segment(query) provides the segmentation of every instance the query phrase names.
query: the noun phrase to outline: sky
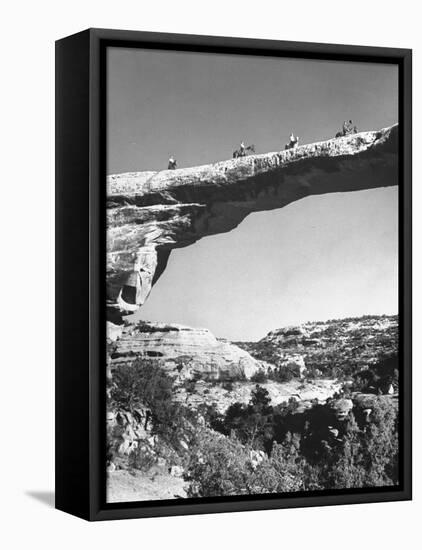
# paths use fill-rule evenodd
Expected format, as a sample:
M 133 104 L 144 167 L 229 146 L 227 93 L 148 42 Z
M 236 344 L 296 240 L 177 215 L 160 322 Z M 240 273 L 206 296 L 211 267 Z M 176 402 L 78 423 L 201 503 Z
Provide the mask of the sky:
M 108 54 L 108 173 L 165 169 L 170 155 L 175 155 L 180 167 L 204 164 L 229 158 L 242 140 L 255 145 L 257 153 L 282 150 L 292 130 L 304 144 L 329 139 L 341 128 L 343 120 L 352 118 L 360 131 L 383 128 L 398 122 L 398 67 L 391 65 L 335 62 L 115 48 L 110 48 Z M 236 340 L 257 340 L 270 331 L 290 324 L 367 314 L 398 313 L 398 193 L 395 187 L 308 197 L 277 210 L 250 214 L 234 231 L 202 239 L 189 247 L 172 251 L 168 265 L 137 318 L 209 328 L 216 336 Z

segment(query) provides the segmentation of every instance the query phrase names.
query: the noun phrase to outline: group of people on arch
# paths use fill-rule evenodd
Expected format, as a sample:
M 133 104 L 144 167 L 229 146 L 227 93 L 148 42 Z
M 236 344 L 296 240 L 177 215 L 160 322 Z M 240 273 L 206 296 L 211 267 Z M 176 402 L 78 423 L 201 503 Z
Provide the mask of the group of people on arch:
M 239 148 L 233 152 L 233 158 L 241 158 L 255 153 L 255 145 L 245 145 L 244 141 L 241 141 Z M 357 133 L 357 126 L 352 123 L 354 122 L 350 119 L 349 121 L 344 121 L 342 126 L 342 130 L 336 133 L 335 137 L 338 138 Z M 289 140 L 284 148 L 285 150 L 297 148 L 299 144 L 299 137 L 294 135 L 293 131 L 289 136 Z M 177 162 L 173 155 L 169 157 L 168 165 L 168 169 L 173 170 L 177 168 Z

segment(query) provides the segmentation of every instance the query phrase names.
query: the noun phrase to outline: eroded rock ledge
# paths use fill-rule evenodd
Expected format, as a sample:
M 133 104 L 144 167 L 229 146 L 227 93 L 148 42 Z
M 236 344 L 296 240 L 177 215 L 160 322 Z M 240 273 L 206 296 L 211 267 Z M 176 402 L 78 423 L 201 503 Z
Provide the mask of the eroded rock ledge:
M 256 360 L 246 351 L 232 343 L 215 337 L 208 329 L 192 328 L 183 325 L 146 322 L 140 322 L 119 327 L 107 322 L 107 332 L 110 350 L 108 362 L 111 371 L 123 365 L 131 364 L 136 358 L 155 359 L 161 361 L 165 369 L 183 379 L 200 378 L 204 380 L 232 380 L 249 378 L 259 370 L 267 368 L 264 362 Z
M 141 172 L 110 175 L 107 179 L 107 276 L 109 304 L 116 302 L 127 274 L 135 269 L 141 271 L 142 289 L 135 300 L 138 306 L 145 302 L 153 285 L 164 270 L 172 249 L 187 246 L 205 236 L 231 231 L 250 213 L 283 207 L 306 196 L 336 192 L 346 192 L 398 185 L 398 125 L 377 131 L 367 132 L 307 145 L 286 151 L 269 153 L 228 160 L 209 165 L 156 172 Z

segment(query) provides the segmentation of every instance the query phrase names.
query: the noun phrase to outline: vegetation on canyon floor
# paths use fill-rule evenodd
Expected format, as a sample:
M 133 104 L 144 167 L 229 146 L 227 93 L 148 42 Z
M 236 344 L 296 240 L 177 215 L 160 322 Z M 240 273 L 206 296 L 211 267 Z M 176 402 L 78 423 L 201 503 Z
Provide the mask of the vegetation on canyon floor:
M 388 486 L 398 484 L 398 408 L 396 395 L 388 395 L 388 389 L 398 389 L 398 357 L 394 326 L 387 324 L 383 331 L 372 330 L 370 339 L 367 330 L 360 327 L 343 339 L 338 334 L 344 320 L 336 323 L 336 329 L 329 334 L 322 332 L 329 343 L 321 349 L 327 353 L 323 362 L 319 353 L 318 372 L 311 372 L 316 377 L 325 367 L 332 373 L 342 365 L 344 384 L 340 393 L 322 403 L 314 402 L 310 408 L 299 412 L 299 402 L 292 398 L 286 403 L 274 405 L 264 384 L 269 378 L 281 382 L 298 374 L 285 368 L 273 358 L 280 358 L 280 349 L 298 350 L 305 339 L 317 341 L 315 334 L 309 334 L 271 333 L 267 339 L 274 343 L 270 348 L 274 368 L 254 374 L 254 388 L 247 403 L 233 402 L 223 413 L 213 404 L 199 403 L 195 408 L 176 400 L 179 381 L 164 368 L 162 359 L 139 358 L 116 369 L 108 383 L 108 409 L 113 419 L 108 428 L 108 461 L 115 467 L 139 470 L 154 476 L 156 472 L 171 471 L 185 479 L 186 496 L 196 497 Z M 191 381 L 185 381 L 192 392 L 196 390 Z M 334 354 L 334 346 L 342 353 Z

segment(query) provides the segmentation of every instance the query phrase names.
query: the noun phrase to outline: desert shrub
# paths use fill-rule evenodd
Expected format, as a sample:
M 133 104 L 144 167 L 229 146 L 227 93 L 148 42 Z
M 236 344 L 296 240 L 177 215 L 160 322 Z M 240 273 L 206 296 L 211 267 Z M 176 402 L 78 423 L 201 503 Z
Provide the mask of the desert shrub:
M 253 471 L 247 450 L 234 438 L 225 437 L 209 430 L 204 430 L 198 437 L 197 443 L 192 449 L 191 456 L 184 479 L 190 483 L 187 493 L 189 497 L 208 497 L 250 494 L 250 487 L 248 481 Z
M 300 454 L 300 437 L 296 434 L 293 436 L 289 433 L 283 444 L 274 444 L 270 458 L 261 462 L 255 470 L 250 482 L 254 493 L 281 493 L 304 490 L 306 486 L 306 462 Z
M 193 451 L 184 479 L 189 482 L 188 497 L 207 497 L 270 493 L 281 493 L 302 490 L 305 486 L 304 476 L 305 462 L 298 457 L 298 449 L 293 454 L 290 448 L 290 440 L 286 446 L 275 445 L 270 459 L 264 459 L 261 463 L 254 467 L 251 460 L 251 449 L 242 445 L 236 438 L 217 435 L 211 431 L 204 431 L 196 447 Z
M 186 423 L 192 415 L 189 410 L 173 400 L 173 379 L 162 369 L 158 360 L 148 359 L 137 359 L 132 364 L 121 366 L 113 376 L 113 385 L 110 392 L 110 405 L 115 408 L 121 408 L 125 410 L 132 411 L 138 407 L 146 407 L 150 412 L 150 416 L 153 426 L 153 432 L 160 435 L 176 444 L 178 440 L 185 431 Z
M 136 449 L 131 452 L 128 458 L 128 467 L 138 469 L 144 472 L 148 472 L 152 467 L 156 466 L 161 467 L 163 471 L 170 465 L 175 465 L 179 466 L 184 464 L 185 457 L 176 451 L 173 446 L 167 443 L 161 438 L 157 438 L 157 441 L 151 445 L 147 440 L 140 440 Z
M 193 360 L 192 356 L 188 355 L 184 354 L 186 355 L 181 355 L 177 356 L 174 360 L 176 366 L 176 370 L 180 373 L 185 367 L 189 367 Z
M 258 384 L 267 382 L 268 378 L 264 370 L 261 369 L 254 373 L 250 379 L 253 382 L 258 383 Z
M 132 451 L 128 458 L 128 466 L 146 472 L 156 463 L 157 457 L 156 455 L 148 445 L 142 444 Z
M 204 402 L 199 405 L 197 409 L 198 418 L 202 418 L 203 419 L 202 423 L 221 433 L 225 433 L 224 419 L 224 415 L 219 412 L 218 407 L 216 403 L 209 404 Z
M 268 373 L 268 378 L 277 382 L 282 383 L 288 382 L 297 377 L 297 373 L 294 367 L 286 365 L 279 365 L 274 368 Z
M 159 360 L 149 359 L 137 359 L 133 363 L 120 366 L 113 375 L 113 386 L 110 393 L 111 401 L 118 407 L 131 411 L 142 404 L 148 407 L 153 406 L 154 404 L 163 402 L 171 398 L 173 382 L 171 378 L 163 371 Z

